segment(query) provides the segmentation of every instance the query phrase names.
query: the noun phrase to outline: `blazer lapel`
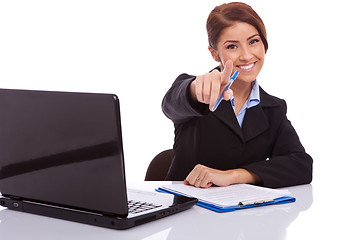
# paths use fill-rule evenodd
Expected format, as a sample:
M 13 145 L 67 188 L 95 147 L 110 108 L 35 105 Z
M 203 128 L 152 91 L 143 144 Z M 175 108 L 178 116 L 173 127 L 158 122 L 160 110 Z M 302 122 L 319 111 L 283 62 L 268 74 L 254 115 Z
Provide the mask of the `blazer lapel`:
M 282 106 L 276 101 L 274 97 L 273 97 L 268 94 L 260 87 L 260 103 L 252 108 L 247 109 L 244 120 L 242 126 L 242 130 L 245 143 L 246 142 L 259 135 L 265 131 L 269 128 L 269 121 L 267 116 L 262 109 L 267 108 L 278 107 Z
M 213 114 L 226 125 L 235 132 L 236 135 L 243 141 L 244 141 L 244 138 L 243 133 L 239 125 L 237 120 L 230 102 L 228 101 L 222 101 L 216 110 Z
M 269 122 L 267 117 L 263 111 L 261 104 L 259 104 L 251 108 L 247 109 L 244 120 L 242 126 L 242 130 L 245 143 L 246 142 L 259 135 L 263 132 L 269 128 Z
M 260 103 L 252 108 L 247 109 L 243 122 L 241 129 L 239 125 L 230 102 L 228 101 L 222 101 L 217 109 L 213 114 L 226 125 L 233 130 L 238 137 L 244 142 L 246 142 L 261 134 L 269 128 L 269 121 L 267 115 L 264 113 L 263 108 L 274 107 L 278 107 L 281 105 L 277 102 L 260 87 Z

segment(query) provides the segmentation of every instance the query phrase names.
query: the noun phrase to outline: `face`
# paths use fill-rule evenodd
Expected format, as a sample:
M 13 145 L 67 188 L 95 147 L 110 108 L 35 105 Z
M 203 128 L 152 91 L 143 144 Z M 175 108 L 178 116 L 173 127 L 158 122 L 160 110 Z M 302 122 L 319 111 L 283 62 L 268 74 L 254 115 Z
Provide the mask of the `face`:
M 214 59 L 220 63 L 222 70 L 226 61 L 232 60 L 233 64 L 233 72 L 239 69 L 239 73 L 237 80 L 248 82 L 254 81 L 259 73 L 264 63 L 265 49 L 260 36 L 256 28 L 249 24 L 242 22 L 236 22 L 235 24 L 223 30 L 216 45 L 217 49 L 216 50 L 210 47 L 208 47 Z

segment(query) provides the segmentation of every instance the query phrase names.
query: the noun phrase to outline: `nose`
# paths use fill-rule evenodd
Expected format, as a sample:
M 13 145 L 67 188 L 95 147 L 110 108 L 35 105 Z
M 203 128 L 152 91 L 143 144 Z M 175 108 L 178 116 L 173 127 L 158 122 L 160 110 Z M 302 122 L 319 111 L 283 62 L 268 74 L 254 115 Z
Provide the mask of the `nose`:
M 243 47 L 240 52 L 239 59 L 241 61 L 245 62 L 249 62 L 253 57 L 253 56 L 249 48 L 247 47 Z

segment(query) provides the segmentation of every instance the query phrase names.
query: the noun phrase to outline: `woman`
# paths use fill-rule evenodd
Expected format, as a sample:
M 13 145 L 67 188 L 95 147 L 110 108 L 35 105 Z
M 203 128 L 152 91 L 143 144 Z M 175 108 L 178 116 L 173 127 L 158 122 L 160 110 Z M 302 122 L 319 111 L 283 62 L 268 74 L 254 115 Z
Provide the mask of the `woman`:
M 183 74 L 178 77 L 163 99 L 162 108 L 165 115 L 173 121 L 175 126 L 174 155 L 166 180 L 184 180 L 185 184 L 206 188 L 212 185 L 223 186 L 239 183 L 245 183 L 261 185 L 268 187 L 282 187 L 310 183 L 312 179 L 312 159 L 305 151 L 295 130 L 286 116 L 287 107 L 285 101 L 266 93 L 258 84 L 257 77 L 263 65 L 265 54 L 268 48 L 265 26 L 260 18 L 251 7 L 243 3 L 231 3 L 218 6 L 210 14 L 207 21 L 207 28 L 209 43 L 209 50 L 213 59 L 221 65 L 205 75 L 194 76 Z M 223 100 L 215 111 L 213 107 L 235 71 L 240 71 L 230 89 L 223 93 Z

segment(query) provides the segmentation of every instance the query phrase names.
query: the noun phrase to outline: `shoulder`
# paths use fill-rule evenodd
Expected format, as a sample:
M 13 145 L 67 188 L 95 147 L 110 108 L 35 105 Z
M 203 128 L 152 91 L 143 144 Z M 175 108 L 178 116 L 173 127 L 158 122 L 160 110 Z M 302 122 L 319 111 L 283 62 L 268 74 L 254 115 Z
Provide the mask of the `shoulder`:
M 260 90 L 260 102 L 262 107 L 280 107 L 286 109 L 286 102 L 285 100 L 269 94 L 260 87 L 259 86 Z
M 175 82 L 178 81 L 182 81 L 193 80 L 198 76 L 191 74 L 186 73 L 182 73 L 176 77 Z

